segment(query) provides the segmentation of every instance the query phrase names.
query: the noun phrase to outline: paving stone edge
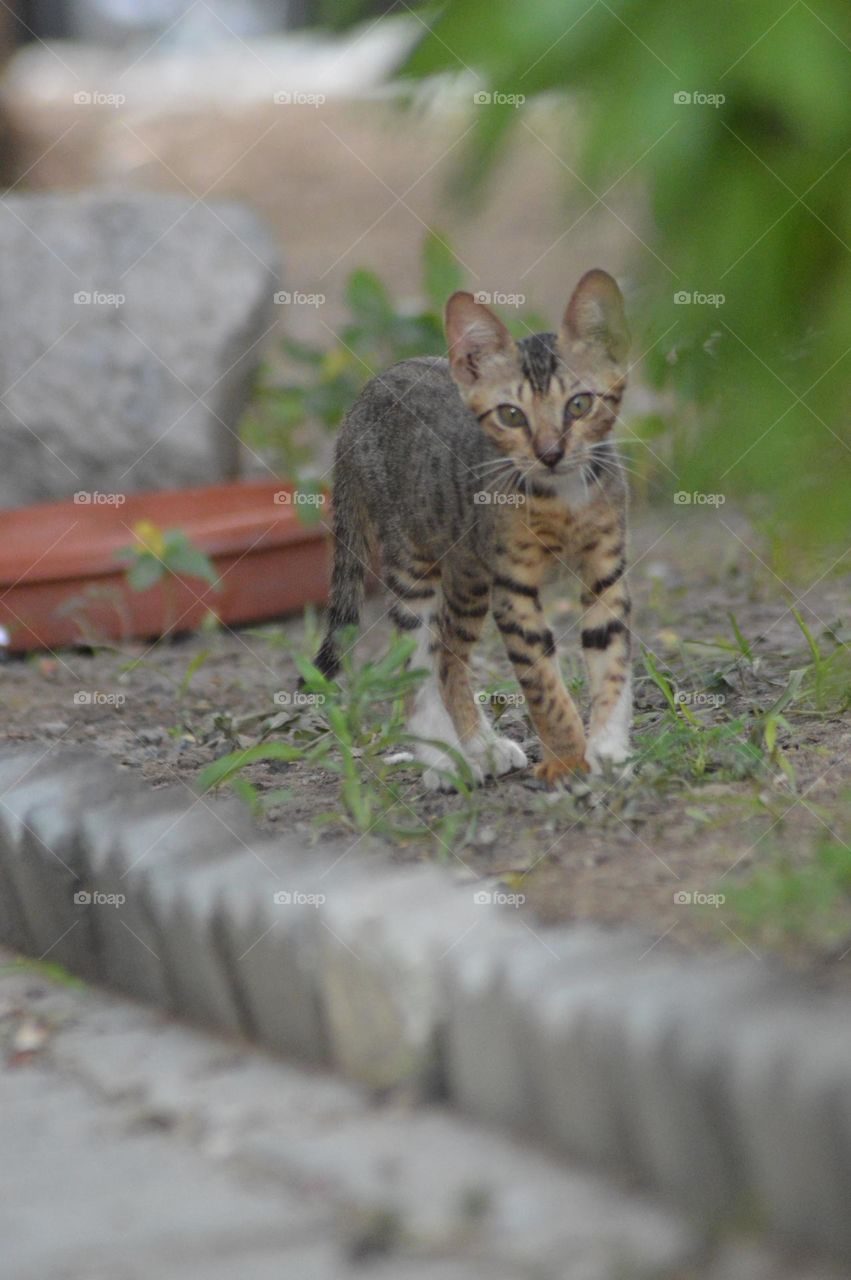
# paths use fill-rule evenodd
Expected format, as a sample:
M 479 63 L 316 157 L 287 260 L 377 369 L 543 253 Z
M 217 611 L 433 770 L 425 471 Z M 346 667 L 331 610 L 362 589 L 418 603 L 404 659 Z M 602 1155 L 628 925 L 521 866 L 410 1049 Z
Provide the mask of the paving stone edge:
M 813 992 L 749 959 L 675 957 L 641 936 L 589 926 L 536 930 L 474 886 L 457 886 L 435 867 L 396 868 L 358 851 L 336 860 L 259 833 L 241 808 L 176 787 L 154 792 L 90 752 L 28 748 L 0 752 L 0 942 L 181 1016 L 337 1071 L 378 1091 L 402 1086 L 445 1096 L 462 1111 L 634 1180 L 683 1207 L 703 1224 L 749 1223 L 797 1245 L 851 1258 L 851 1025 L 847 1002 Z

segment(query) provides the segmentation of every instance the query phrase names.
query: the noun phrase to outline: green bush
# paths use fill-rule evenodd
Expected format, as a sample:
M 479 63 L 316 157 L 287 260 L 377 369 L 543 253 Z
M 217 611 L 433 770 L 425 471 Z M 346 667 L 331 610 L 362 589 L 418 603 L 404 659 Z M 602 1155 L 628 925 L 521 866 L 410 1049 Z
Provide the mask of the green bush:
M 676 414 L 667 427 L 676 434 L 672 486 L 750 497 L 772 533 L 824 543 L 844 534 L 851 516 L 851 433 L 847 422 L 851 385 L 851 205 L 848 195 L 851 160 L 851 9 L 844 0 L 778 5 L 771 0 L 708 5 L 702 0 L 599 0 L 540 0 L 524 7 L 511 0 L 446 0 L 408 62 L 408 76 L 477 72 L 480 88 L 509 95 L 569 97 L 574 108 L 559 154 L 578 173 L 583 206 L 599 196 L 620 212 L 622 192 L 632 189 L 634 306 L 637 354 L 650 349 L 643 366 L 654 383 L 672 380 L 691 411 Z M 460 167 L 467 188 L 472 174 L 482 180 L 510 128 L 530 150 L 542 147 L 526 108 L 470 106 L 478 113 L 471 150 Z M 678 291 L 725 297 L 722 305 L 682 305 L 673 300 Z M 642 188 L 650 201 L 645 213 L 635 213 Z

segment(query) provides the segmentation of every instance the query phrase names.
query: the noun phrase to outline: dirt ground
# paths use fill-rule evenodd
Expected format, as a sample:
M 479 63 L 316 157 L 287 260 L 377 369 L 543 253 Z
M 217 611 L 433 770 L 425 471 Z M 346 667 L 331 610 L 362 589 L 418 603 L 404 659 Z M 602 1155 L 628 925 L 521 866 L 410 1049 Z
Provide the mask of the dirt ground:
M 792 868 L 808 866 L 820 840 L 845 845 L 844 804 L 851 725 L 839 702 L 818 707 L 803 696 L 790 700 L 778 728 L 776 756 L 756 752 L 764 713 L 812 657 L 792 610 L 795 606 L 826 654 L 849 611 L 849 583 L 830 574 L 792 591 L 768 564 L 761 543 L 728 508 L 706 512 L 674 505 L 635 517 L 631 580 L 635 600 L 636 664 L 636 766 L 630 780 L 596 780 L 587 794 L 552 795 L 536 789 L 528 770 L 488 784 L 471 798 L 426 793 L 415 770 L 402 771 L 399 816 L 425 822 L 435 835 L 378 843 L 392 860 L 437 859 L 460 879 L 501 887 L 525 899 L 518 909 L 545 922 L 584 920 L 641 926 L 649 942 L 688 948 L 722 945 L 746 950 L 760 964 L 775 950 L 833 985 L 851 986 L 851 909 L 827 935 L 780 927 L 767 902 L 765 919 L 750 927 L 730 899 L 744 879 L 786 857 Z M 306 653 L 312 640 L 301 617 L 270 625 L 186 636 L 170 643 L 7 659 L 0 667 L 6 716 L 0 737 L 8 741 L 86 745 L 156 787 L 181 782 L 194 788 L 201 770 L 230 750 L 256 742 L 258 723 L 281 710 L 275 693 L 296 688 L 296 670 L 288 648 Z M 346 826 L 338 775 L 318 764 L 272 762 L 253 765 L 243 775 L 271 802 L 260 818 L 263 826 L 357 856 L 376 841 Z M 578 595 L 569 581 L 553 585 L 548 602 L 565 676 L 579 684 Z M 374 596 L 368 602 L 357 662 L 381 655 L 390 637 L 386 598 Z M 644 648 L 689 699 L 695 727 L 667 708 L 663 692 L 644 670 Z M 512 675 L 491 623 L 476 662 L 483 686 Z M 511 706 L 502 715 L 501 727 L 535 755 L 535 742 L 521 706 Z M 455 810 L 472 815 L 450 839 L 445 821 Z M 750 653 L 735 638 L 730 613 Z

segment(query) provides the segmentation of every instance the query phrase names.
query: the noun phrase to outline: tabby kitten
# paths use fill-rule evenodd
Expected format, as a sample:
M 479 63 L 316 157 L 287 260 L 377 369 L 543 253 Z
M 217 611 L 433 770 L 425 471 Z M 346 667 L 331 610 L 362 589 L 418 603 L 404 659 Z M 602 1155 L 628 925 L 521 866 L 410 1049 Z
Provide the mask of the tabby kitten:
M 575 772 L 628 758 L 631 712 L 629 598 L 624 580 L 627 487 L 611 438 L 625 382 L 629 339 L 620 290 L 608 273 L 595 269 L 583 275 L 567 307 L 559 334 L 535 334 L 516 343 L 498 317 L 464 291 L 451 295 L 445 311 L 449 358 L 409 358 L 369 382 L 348 414 L 337 442 L 334 499 L 335 552 L 329 624 L 316 664 L 329 677 L 339 669 L 339 630 L 358 621 L 366 573 L 377 541 L 383 557 L 383 579 L 395 598 L 389 612 L 399 628 L 418 637 L 414 666 L 428 671 L 410 706 L 410 733 L 447 744 L 464 755 L 477 781 L 527 766 L 520 746 L 496 732 L 474 696 L 469 658 L 492 610 L 542 745 L 542 757 L 535 774 L 551 787 Z M 542 611 L 538 590 L 553 569 L 581 581 L 581 640 L 589 674 L 591 705 L 587 742 L 580 716 L 562 681 L 553 636 Z M 427 766 L 423 780 L 430 789 L 451 787 L 452 759 L 437 746 L 421 743 L 415 753 Z

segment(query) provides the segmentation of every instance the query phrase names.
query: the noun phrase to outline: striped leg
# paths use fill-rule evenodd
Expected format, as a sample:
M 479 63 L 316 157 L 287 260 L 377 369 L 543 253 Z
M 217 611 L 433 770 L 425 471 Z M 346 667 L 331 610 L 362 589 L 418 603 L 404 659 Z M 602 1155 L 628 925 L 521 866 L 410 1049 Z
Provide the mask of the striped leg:
M 557 661 L 552 633 L 546 624 L 539 600 L 537 584 L 529 573 L 520 578 L 504 571 L 494 579 L 494 616 L 528 705 L 530 716 L 542 743 L 542 760 L 536 769 L 536 776 L 552 787 L 577 770 L 586 770 L 584 733 L 580 716 L 563 682 Z
M 427 675 L 417 689 L 408 707 L 408 732 L 420 740 L 412 746 L 416 758 L 427 766 L 423 775 L 424 784 L 428 790 L 452 790 L 452 783 L 444 774 L 457 773 L 457 764 L 450 754 L 434 744 L 439 741 L 463 755 L 463 750 L 455 725 L 444 701 L 440 671 L 440 656 L 443 651 L 441 620 L 444 609 L 440 587 L 440 571 L 438 566 L 422 561 L 412 555 L 402 565 L 398 560 L 386 574 L 387 584 L 396 596 L 389 612 L 397 627 L 408 633 L 416 633 L 417 644 L 411 663 L 413 669 L 426 669 Z M 483 771 L 473 769 L 476 782 L 483 781 Z
M 581 598 L 587 611 L 583 620 L 582 643 L 589 679 L 591 698 L 588 757 L 593 772 L 600 772 L 608 762 L 622 764 L 630 754 L 629 738 L 632 714 L 629 617 L 630 605 L 628 590 L 624 580 L 625 566 L 623 538 L 616 532 L 609 540 L 603 539 L 589 553 L 581 569 L 586 588 Z
M 486 776 L 499 776 L 512 770 L 525 767 L 527 763 L 525 754 L 517 744 L 496 731 L 473 693 L 469 660 L 473 647 L 480 637 L 489 609 L 490 585 L 480 576 L 458 574 L 445 580 L 443 609 L 440 624 L 439 676 L 444 702 L 450 712 L 467 760 L 475 772 L 480 769 Z

